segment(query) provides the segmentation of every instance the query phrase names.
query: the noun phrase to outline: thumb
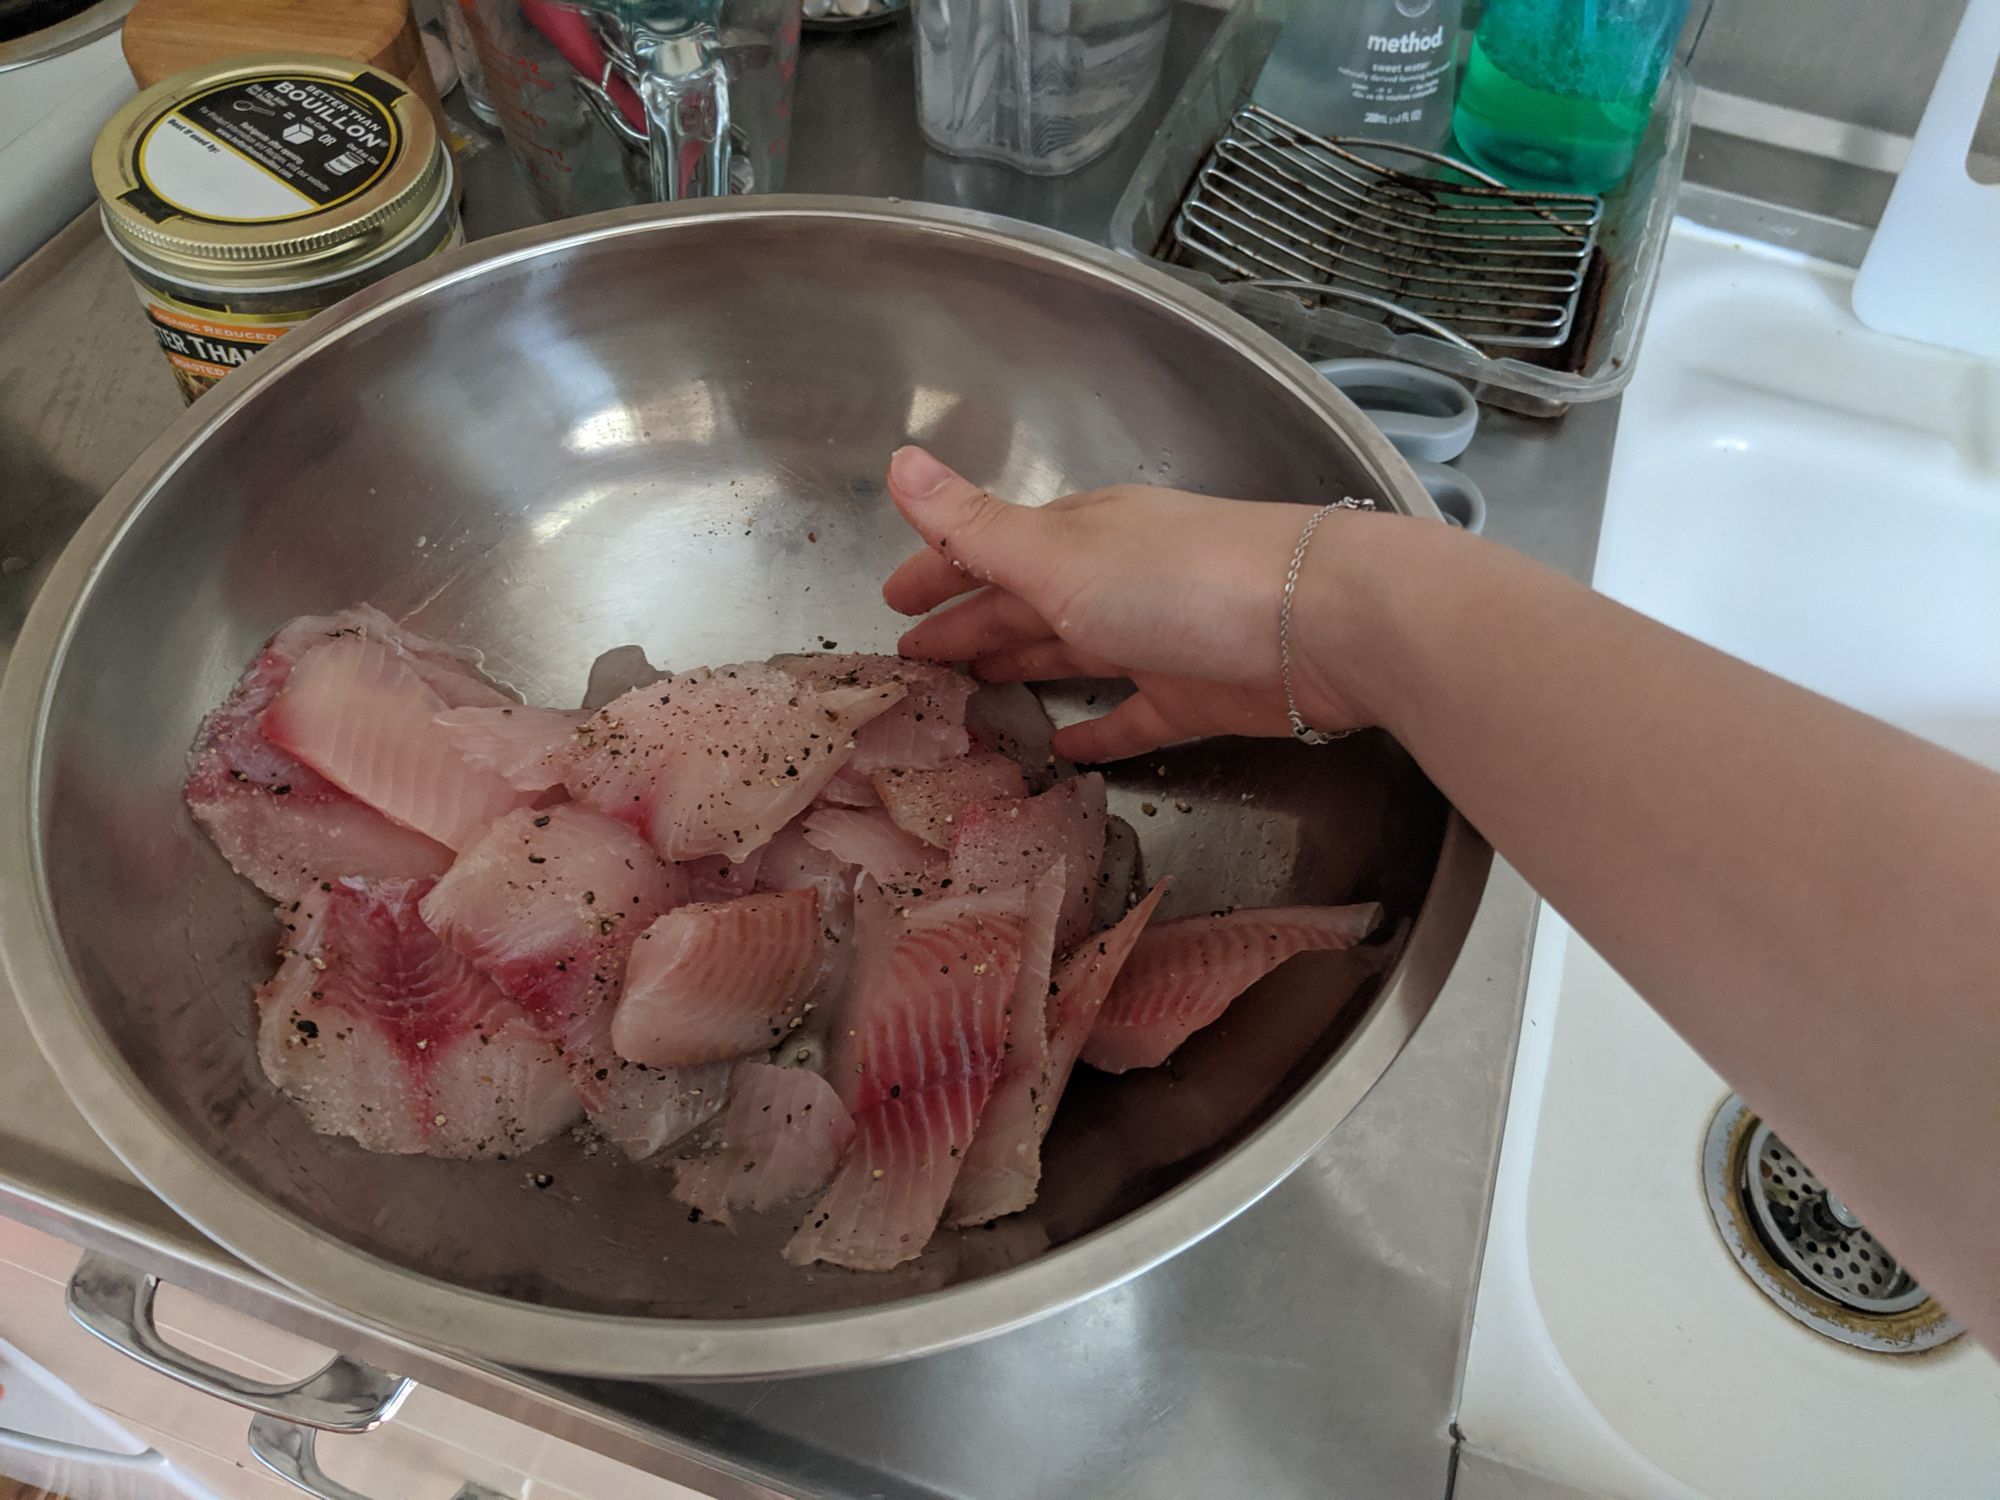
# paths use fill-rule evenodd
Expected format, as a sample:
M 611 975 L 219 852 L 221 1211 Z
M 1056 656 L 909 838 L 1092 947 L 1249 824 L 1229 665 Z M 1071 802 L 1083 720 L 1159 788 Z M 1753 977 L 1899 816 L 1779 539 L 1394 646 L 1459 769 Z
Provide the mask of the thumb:
M 922 448 L 907 445 L 892 456 L 888 477 L 890 494 L 899 510 L 932 549 L 956 570 L 1016 592 L 1033 580 L 1045 560 L 1046 520 L 1036 508 L 1013 505 L 975 486 Z

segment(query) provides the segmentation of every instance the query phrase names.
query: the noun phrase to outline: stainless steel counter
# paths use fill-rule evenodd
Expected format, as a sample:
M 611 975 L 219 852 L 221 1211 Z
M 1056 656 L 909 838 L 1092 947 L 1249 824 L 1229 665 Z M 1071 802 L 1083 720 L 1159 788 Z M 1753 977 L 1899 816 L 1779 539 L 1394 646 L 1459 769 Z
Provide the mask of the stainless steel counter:
M 716 1495 L 1180 1497 L 1224 1493 L 1437 1499 L 1450 1489 L 1454 1405 L 1532 935 L 1535 901 L 1514 873 L 1498 865 L 1464 954 L 1436 1009 L 1385 1079 L 1306 1165 L 1249 1212 L 1176 1260 L 1073 1311 L 972 1348 L 890 1369 L 803 1380 L 703 1387 L 597 1382 L 482 1366 L 360 1329 L 277 1288 L 201 1238 L 130 1177 L 68 1104 L 12 1005 L 0 1004 L 0 1208 L 316 1339 Z M 182 408 L 114 256 L 85 219 L 0 286 L 0 661 L 45 566 L 99 495 Z M 791 183 L 797 189 L 909 196 L 971 204 L 1099 238 L 1146 137 L 1215 25 L 1214 12 L 1185 3 L 1176 15 L 1166 83 L 1119 151 L 1070 180 L 1042 181 L 932 156 L 914 135 L 907 32 L 811 39 L 803 61 Z M 1549 424 L 1492 415 L 1464 464 L 1489 494 L 1492 534 L 1579 576 L 1587 576 L 1596 545 L 1616 412 L 1607 402 Z M 466 157 L 467 219 L 475 236 L 526 221 L 526 205 L 497 142 Z

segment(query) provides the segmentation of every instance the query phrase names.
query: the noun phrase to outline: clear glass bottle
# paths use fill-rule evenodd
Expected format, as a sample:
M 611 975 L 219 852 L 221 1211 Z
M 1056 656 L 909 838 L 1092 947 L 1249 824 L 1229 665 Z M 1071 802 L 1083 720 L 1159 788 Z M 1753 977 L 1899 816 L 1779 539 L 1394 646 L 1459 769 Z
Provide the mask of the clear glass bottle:
M 918 117 L 925 139 L 945 154 L 999 160 L 1030 174 L 1055 175 L 1077 169 L 1104 152 L 1132 120 L 1157 81 L 1165 50 L 1172 0 L 915 0 Z
M 1594 192 L 1606 192 L 1626 176 L 1648 125 L 1653 101 L 1689 7 L 1689 0 L 1487 0 L 1472 43 L 1455 113 L 1455 132 L 1466 159 L 1515 186 Z
M 1360 136 L 1429 149 L 1441 149 L 1450 134 L 1461 0 L 1295 0 L 1252 95 L 1256 102 L 1304 129 L 1323 135 Z

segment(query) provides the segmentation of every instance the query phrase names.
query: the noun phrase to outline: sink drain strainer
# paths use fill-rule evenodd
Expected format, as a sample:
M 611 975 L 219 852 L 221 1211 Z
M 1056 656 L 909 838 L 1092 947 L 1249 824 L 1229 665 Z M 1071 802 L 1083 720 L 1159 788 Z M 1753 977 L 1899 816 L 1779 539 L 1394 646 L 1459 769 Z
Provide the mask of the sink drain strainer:
M 1703 1162 L 1709 1207 L 1728 1249 L 1753 1282 L 1794 1319 L 1840 1342 L 1879 1353 L 1913 1353 L 1935 1347 L 1958 1335 L 1960 1328 L 1825 1184 L 1736 1096 L 1730 1096 L 1710 1126 Z

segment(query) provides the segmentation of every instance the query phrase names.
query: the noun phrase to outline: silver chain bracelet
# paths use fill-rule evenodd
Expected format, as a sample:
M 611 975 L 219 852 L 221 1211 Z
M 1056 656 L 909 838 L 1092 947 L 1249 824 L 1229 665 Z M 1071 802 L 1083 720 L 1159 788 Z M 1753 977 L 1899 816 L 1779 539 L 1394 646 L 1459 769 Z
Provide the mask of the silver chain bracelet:
M 1306 554 L 1315 532 L 1324 518 L 1336 510 L 1376 510 L 1376 503 L 1372 499 L 1349 496 L 1316 509 L 1308 519 L 1300 535 L 1284 580 L 1279 626 L 1281 676 L 1291 734 L 1298 740 L 1309 745 L 1325 745 L 1357 732 L 1354 728 L 1333 732 L 1315 731 L 1305 723 L 1298 707 L 1293 680 L 1291 638 L 1292 615 L 1295 591 Z

